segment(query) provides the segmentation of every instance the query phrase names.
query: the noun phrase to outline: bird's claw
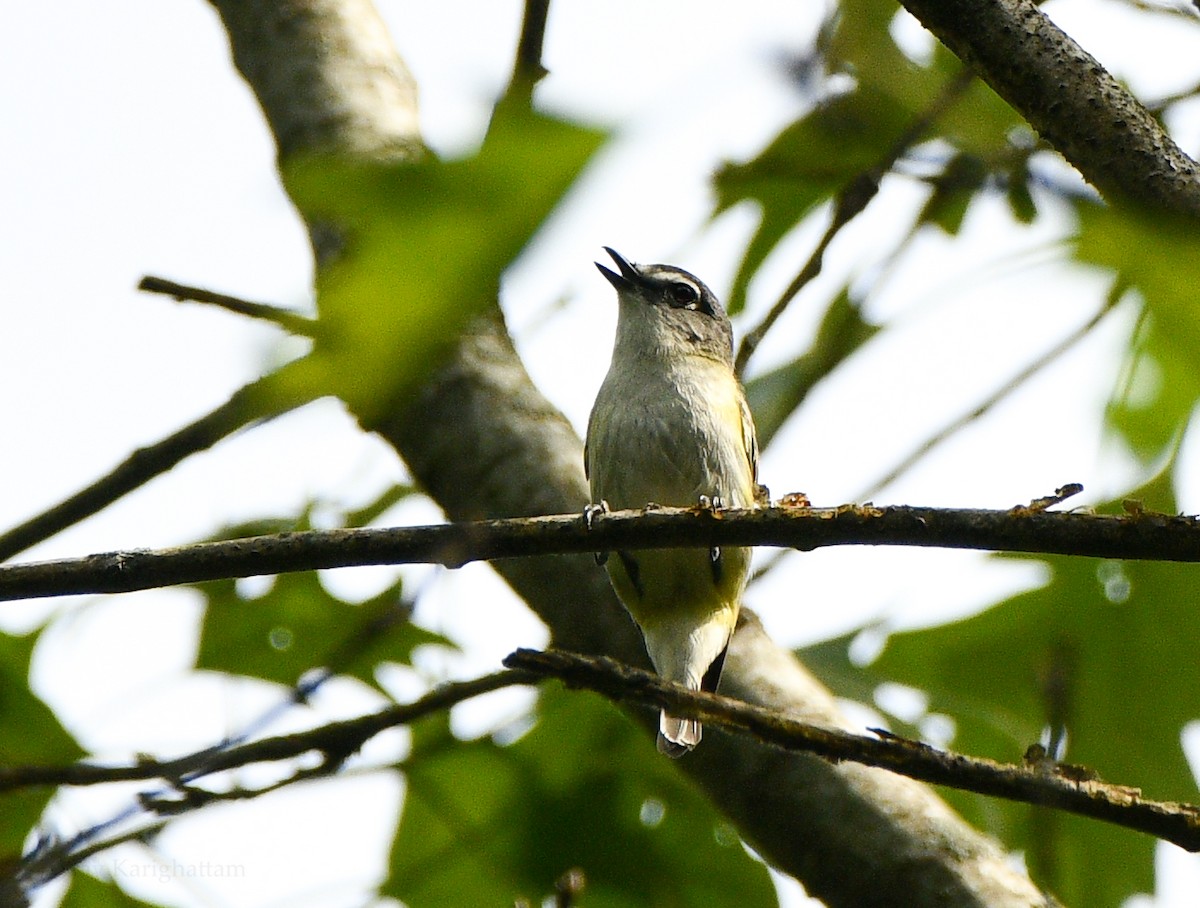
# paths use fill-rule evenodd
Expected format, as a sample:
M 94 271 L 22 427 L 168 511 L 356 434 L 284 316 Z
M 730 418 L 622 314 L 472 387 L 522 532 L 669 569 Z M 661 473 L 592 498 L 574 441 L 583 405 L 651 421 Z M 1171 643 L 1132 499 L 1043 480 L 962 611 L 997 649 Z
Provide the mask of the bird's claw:
M 610 512 L 610 507 L 606 500 L 602 500 L 598 503 L 593 503 L 586 505 L 583 511 L 583 517 L 586 527 L 589 531 L 593 529 L 594 521 L 598 515 L 606 514 Z
M 587 530 L 592 531 L 595 518 L 599 515 L 610 513 L 610 507 L 606 500 L 602 500 L 598 503 L 590 504 L 586 505 L 583 511 L 583 517 Z M 602 566 L 608 561 L 608 552 L 594 552 L 593 556 L 597 565 Z

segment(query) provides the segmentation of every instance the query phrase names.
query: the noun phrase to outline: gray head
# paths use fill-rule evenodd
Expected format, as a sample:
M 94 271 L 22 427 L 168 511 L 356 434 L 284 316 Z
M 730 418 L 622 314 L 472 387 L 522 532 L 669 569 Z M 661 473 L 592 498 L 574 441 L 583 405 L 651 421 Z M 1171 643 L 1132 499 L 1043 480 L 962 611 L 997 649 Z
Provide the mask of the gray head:
M 679 268 L 662 264 L 634 265 L 610 247 L 604 247 L 619 268 L 619 274 L 597 262 L 597 268 L 617 291 L 620 307 L 617 336 L 618 351 L 625 344 L 635 345 L 640 349 L 621 351 L 667 354 L 694 354 L 714 359 L 732 366 L 732 328 L 724 309 L 710 289 L 692 274 Z

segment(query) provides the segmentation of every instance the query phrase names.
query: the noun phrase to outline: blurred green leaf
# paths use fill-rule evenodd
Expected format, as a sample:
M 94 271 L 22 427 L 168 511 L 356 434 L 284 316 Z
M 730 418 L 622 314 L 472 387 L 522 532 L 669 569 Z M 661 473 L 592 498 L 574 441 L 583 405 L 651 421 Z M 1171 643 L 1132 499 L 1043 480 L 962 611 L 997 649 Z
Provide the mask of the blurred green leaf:
M 321 666 L 379 688 L 373 673 L 378 661 L 410 662 L 413 649 L 424 644 L 453 646 L 447 638 L 412 624 L 402 599 L 402 585 L 399 581 L 364 603 L 351 603 L 338 598 L 321 585 L 317 571 L 278 574 L 265 594 L 251 598 L 242 591 L 235 579 L 223 579 L 195 585 L 206 601 L 196 668 L 255 677 L 292 687 L 308 671 Z M 298 517 L 262 520 L 225 529 L 218 538 L 232 538 L 309 529 L 311 508 Z M 386 489 L 376 500 L 354 513 L 355 517 L 376 516 L 410 491 L 406 486 Z
M 27 765 L 51 766 L 71 763 L 83 757 L 84 752 L 58 721 L 53 712 L 30 690 L 29 679 L 30 660 L 39 635 L 35 633 L 24 636 L 0 635 L 0 727 L 7 730 L 0 738 L 0 765 L 7 767 Z M 0 865 L 16 859 L 22 852 L 24 842 L 54 793 L 53 788 L 35 787 L 0 794 Z
M 881 329 L 864 321 L 858 307 L 850 298 L 848 289 L 844 288 L 829 305 L 809 350 L 796 359 L 747 381 L 746 392 L 754 416 L 760 446 L 765 449 L 776 433 L 797 408 L 814 386 Z
M 510 904 L 521 895 L 537 903 L 567 869 L 581 868 L 588 882 L 581 902 L 591 908 L 651 906 L 772 906 L 778 904 L 766 868 L 749 856 L 730 827 L 673 764 L 656 753 L 651 739 L 597 695 L 546 687 L 541 692 L 537 726 L 513 744 L 501 747 L 490 741 L 455 742 L 441 720 L 414 727 L 414 751 L 407 768 L 408 782 L 404 811 L 391 856 L 391 875 L 381 891 L 412 906 Z
M 962 71 L 963 65 L 956 56 L 937 41 L 931 41 L 932 53 L 928 62 L 915 62 L 903 52 L 894 39 L 892 27 L 895 20 L 909 17 L 904 10 L 888 0 L 843 0 L 838 5 L 838 24 L 828 48 L 829 69 L 851 75 L 860 87 L 886 95 L 915 118 L 929 106 Z M 950 141 L 958 150 L 988 159 L 1007 146 L 1012 131 L 1026 122 L 985 83 L 975 78 L 964 90 L 958 101 L 941 113 L 930 136 Z
M 729 310 L 734 314 L 744 306 L 747 283 L 776 245 L 819 204 L 828 200 L 861 173 L 877 165 L 909 125 L 908 111 L 886 94 L 864 88 L 833 97 L 784 129 L 758 157 L 744 164 L 726 164 L 714 177 L 718 214 L 745 200 L 755 201 L 761 209 L 761 221 L 748 247 L 729 295 Z
M 1047 586 L 1015 597 L 966 620 L 939 627 L 894 635 L 871 672 L 928 692 L 931 710 L 952 715 L 957 725 L 955 749 L 1014 763 L 1057 714 L 1067 724 L 1069 749 L 1064 759 L 1096 769 L 1105 780 L 1141 787 L 1149 798 L 1196 800 L 1196 784 L 1179 743 L 1183 725 L 1200 715 L 1200 686 L 1200 627 L 1195 620 L 1196 566 L 1046 556 L 1054 577 Z M 1153 889 L 1153 839 L 1101 823 L 963 793 L 947 795 L 972 820 L 985 823 L 1011 847 L 1025 850 L 1035 878 L 1070 905 L 1117 906 L 1132 893 Z M 1174 504 L 1165 474 L 1137 494 L 1149 508 L 1173 513 Z
M 893 3 L 882 0 L 843 0 L 819 47 L 829 72 L 852 80 L 852 87 L 824 99 L 781 132 L 763 152 L 747 163 L 726 165 L 714 176 L 718 214 L 746 200 L 758 204 L 762 218 L 745 254 L 729 294 L 728 307 L 734 314 L 742 309 L 750 280 L 780 241 L 818 206 L 832 199 L 857 176 L 887 163 L 903 137 L 926 117 L 949 88 L 957 93 L 922 133 L 913 138 L 914 145 L 938 138 L 978 162 L 991 162 L 1001 170 L 1012 155 L 1012 134 L 1024 121 L 987 86 L 978 80 L 959 86 L 963 65 L 936 42 L 929 64 L 914 62 L 897 45 L 890 30 L 895 17 L 907 15 Z M 955 183 L 955 193 L 944 192 L 935 220 L 953 233 L 974 192 L 983 185 L 982 177 L 971 183 Z
M 1080 205 L 1076 258 L 1112 270 L 1141 294 L 1146 306 L 1145 328 L 1132 349 L 1134 381 L 1129 388 L 1121 389 L 1109 412 L 1110 422 L 1146 462 L 1154 461 L 1178 437 L 1200 399 L 1200 364 L 1195 351 L 1200 350 L 1200 307 L 1196 303 L 1196 287 L 1200 286 L 1200 234 L 1194 223 L 1109 207 Z
M 77 871 L 71 874 L 70 885 L 58 908 L 154 908 L 154 903 L 145 902 L 126 893 L 115 882 L 100 880 L 88 874 Z
M 918 224 L 931 223 L 936 225 L 949 235 L 954 237 L 958 233 L 970 202 L 983 185 L 987 177 L 987 171 L 982 160 L 973 155 L 955 154 L 940 174 L 931 179 L 933 190 L 918 218 Z
M 1013 217 L 1022 224 L 1031 224 L 1037 217 L 1037 208 L 1029 185 L 1030 175 L 1027 156 L 1019 156 L 1009 169 L 1005 183 L 1006 199 Z
M 312 353 L 280 370 L 278 384 L 283 395 L 316 397 L 337 394 L 366 426 L 376 425 L 427 372 L 471 318 L 494 304 L 500 276 L 553 208 L 600 143 L 600 134 L 509 104 L 498 107 L 485 142 L 475 157 L 446 163 L 430 158 L 415 163 L 381 164 L 326 158 L 301 159 L 285 164 L 284 175 L 289 194 L 308 220 L 335 224 L 346 233 L 346 247 L 338 259 L 322 267 L 318 275 L 319 319 Z
M 350 662 L 331 666 L 337 674 L 354 677 L 378 688 L 373 672 L 378 661 L 410 662 L 413 649 L 423 644 L 451 645 L 445 637 L 418 627 L 395 613 L 400 606 L 401 587 L 398 583 L 361 605 L 348 603 L 327 592 L 313 571 L 278 575 L 267 594 L 250 600 L 239 593 L 235 581 L 221 580 L 197 585 L 207 601 L 196 668 L 249 676 L 291 686 L 309 669 L 328 666 L 342 651 L 354 650 Z

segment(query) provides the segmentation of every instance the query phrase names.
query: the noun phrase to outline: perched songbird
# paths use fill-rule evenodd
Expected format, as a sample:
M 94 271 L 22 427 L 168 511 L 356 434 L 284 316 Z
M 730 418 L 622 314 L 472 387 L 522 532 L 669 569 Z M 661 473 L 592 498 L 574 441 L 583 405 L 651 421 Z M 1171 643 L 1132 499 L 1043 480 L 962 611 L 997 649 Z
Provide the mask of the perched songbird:
M 619 315 L 611 364 L 595 402 L 588 425 L 585 464 L 594 505 L 614 509 L 641 508 L 650 505 L 749 508 L 757 504 L 757 444 L 751 415 L 733 366 L 731 322 L 713 293 L 691 273 L 667 265 L 635 265 L 605 246 L 620 272 L 596 265 L 618 293 Z M 606 561 L 610 582 L 642 632 L 650 659 L 661 676 L 694 689 L 715 690 L 739 611 L 750 560 L 749 548 L 622 550 Z M 702 731 L 698 720 L 677 718 L 662 712 L 657 749 L 678 757 L 698 745 Z

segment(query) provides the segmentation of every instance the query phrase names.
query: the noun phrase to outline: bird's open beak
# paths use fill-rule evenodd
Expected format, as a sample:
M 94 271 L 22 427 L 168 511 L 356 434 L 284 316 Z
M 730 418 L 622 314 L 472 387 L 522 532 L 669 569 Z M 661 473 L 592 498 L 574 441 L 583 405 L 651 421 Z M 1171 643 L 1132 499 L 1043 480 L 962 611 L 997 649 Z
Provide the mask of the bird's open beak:
M 597 262 L 596 266 L 606 279 L 619 291 L 628 286 L 639 281 L 640 275 L 636 268 L 619 253 L 609 247 L 603 247 L 617 265 L 620 270 L 619 274 Z

